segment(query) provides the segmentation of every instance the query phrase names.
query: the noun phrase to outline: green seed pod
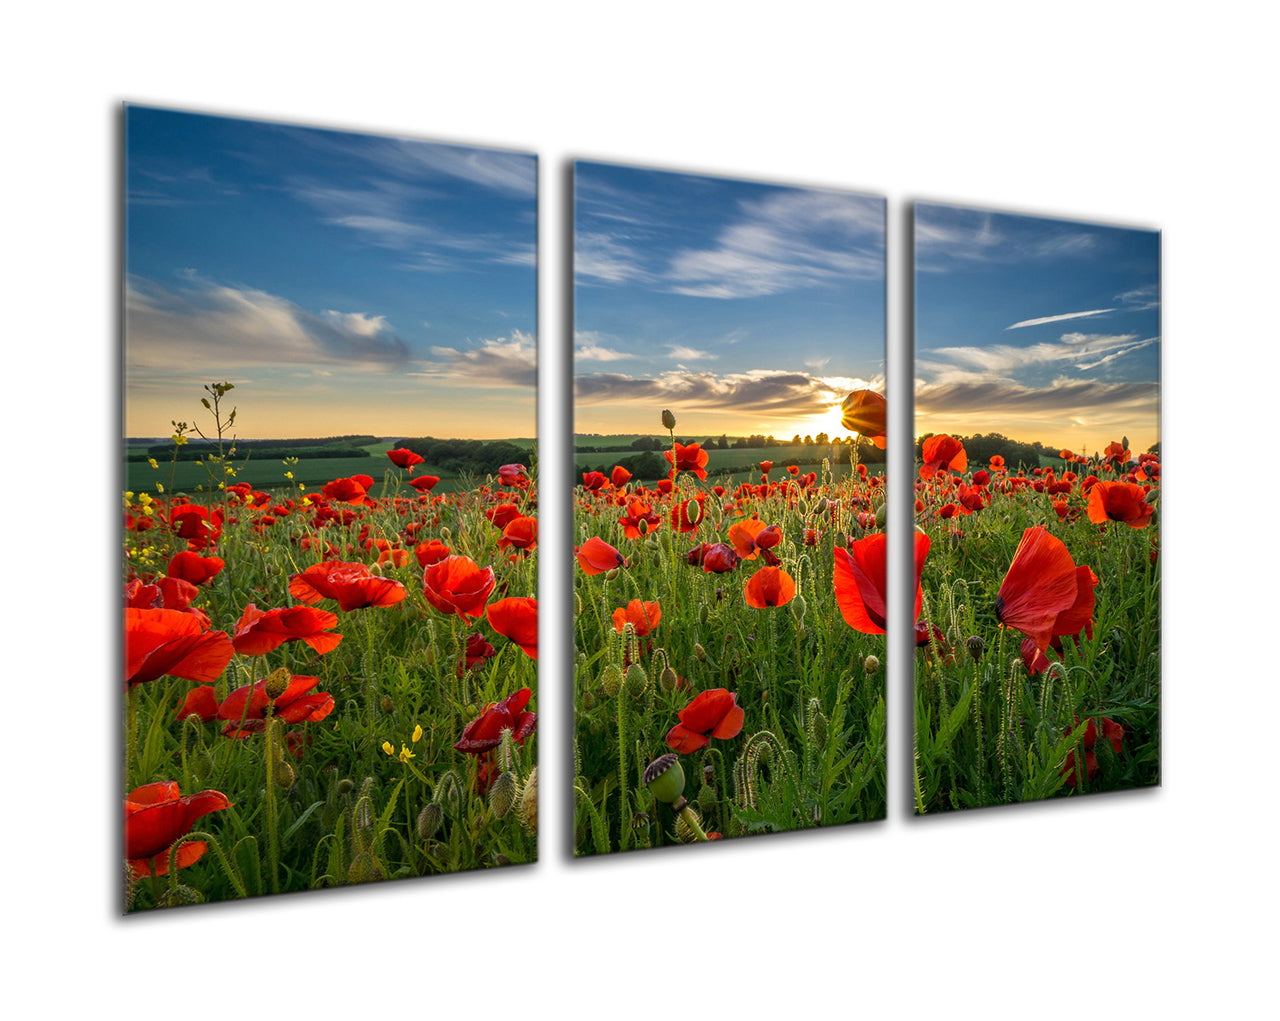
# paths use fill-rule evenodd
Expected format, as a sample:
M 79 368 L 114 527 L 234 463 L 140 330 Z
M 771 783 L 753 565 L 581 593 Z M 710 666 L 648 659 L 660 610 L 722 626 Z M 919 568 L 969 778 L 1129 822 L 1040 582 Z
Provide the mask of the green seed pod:
M 276 785 L 285 790 L 292 789 L 296 779 L 296 774 L 292 766 L 289 762 L 283 760 L 276 763 L 273 772 L 273 778 Z
M 518 808 L 519 819 L 526 833 L 532 835 L 536 833 L 537 823 L 538 790 L 537 777 L 537 767 L 534 767 L 527 778 L 521 793 Z
M 807 605 L 802 595 L 796 594 L 790 603 L 790 611 L 793 617 L 799 622 L 803 622 L 807 611 Z
M 677 753 L 667 753 L 652 761 L 646 768 L 642 776 L 642 781 L 657 800 L 671 805 L 682 795 L 685 783 L 685 775 Z
M 157 900 L 157 907 L 162 908 L 176 907 L 204 903 L 204 897 L 200 892 L 184 884 L 180 884 L 167 891 Z
M 429 802 L 420 812 L 416 821 L 416 831 L 419 839 L 425 841 L 430 840 L 440 829 L 443 824 L 444 816 L 442 807 L 437 802 Z
M 615 663 L 610 663 L 604 669 L 601 675 L 600 684 L 607 697 L 616 697 L 623 684 L 624 680 L 621 668 Z
M 663 692 L 669 694 L 673 692 L 679 682 L 678 674 L 668 665 L 661 672 L 659 678 L 659 683 Z
M 502 819 L 510 810 L 514 804 L 519 793 L 519 786 L 513 773 L 507 771 L 501 773 L 494 781 L 489 791 L 488 800 L 489 806 L 496 819 Z
M 644 667 L 640 663 L 634 662 L 628 668 L 625 675 L 624 684 L 627 691 L 632 697 L 640 697 L 647 687 L 649 679 Z
M 864 672 L 869 675 L 873 675 L 879 671 L 881 664 L 879 659 L 874 655 L 869 655 L 864 659 L 863 666 Z

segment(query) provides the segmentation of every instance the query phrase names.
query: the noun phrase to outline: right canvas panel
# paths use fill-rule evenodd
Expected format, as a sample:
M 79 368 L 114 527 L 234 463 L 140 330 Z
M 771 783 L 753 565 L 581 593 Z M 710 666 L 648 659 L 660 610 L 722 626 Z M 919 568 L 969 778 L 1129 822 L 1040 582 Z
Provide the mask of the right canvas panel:
M 921 814 L 1135 788 L 1160 783 L 1160 309 L 1158 232 L 919 202 L 914 207 L 916 526 L 915 812 Z

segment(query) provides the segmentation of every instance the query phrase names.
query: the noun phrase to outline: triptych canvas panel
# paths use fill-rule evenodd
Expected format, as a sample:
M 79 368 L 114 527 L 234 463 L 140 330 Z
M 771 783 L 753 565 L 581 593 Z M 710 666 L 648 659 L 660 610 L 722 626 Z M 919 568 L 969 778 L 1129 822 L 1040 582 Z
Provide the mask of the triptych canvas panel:
M 878 820 L 905 795 L 888 789 L 887 679 L 914 676 L 916 814 L 1152 785 L 1159 782 L 1159 234 L 921 202 L 913 209 L 916 474 L 888 477 L 890 391 L 911 398 L 886 372 L 886 200 L 853 192 L 582 161 L 573 165 L 573 491 L 539 490 L 537 447 L 537 167 L 535 155 L 128 106 L 125 117 L 123 838 L 126 911 L 533 862 L 537 854 L 538 499 L 572 511 L 573 855 L 584 856 Z M 914 500 L 915 667 L 888 661 L 888 631 L 912 625 L 890 613 L 888 509 Z

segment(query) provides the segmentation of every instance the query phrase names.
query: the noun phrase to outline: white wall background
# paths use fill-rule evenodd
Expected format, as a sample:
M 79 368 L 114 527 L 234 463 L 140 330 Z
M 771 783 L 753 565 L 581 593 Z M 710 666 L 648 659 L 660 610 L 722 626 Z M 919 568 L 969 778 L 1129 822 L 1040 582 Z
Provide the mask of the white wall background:
M 688 3 L 272 4 L 20 6 L 6 17 L 6 333 L 5 431 L 32 447 L 7 479 L 7 643 L 21 658 L 7 673 L 4 924 L 12 1017 L 58 1017 L 123 1008 L 133 1016 L 164 1017 L 199 1005 L 241 1016 L 623 1017 L 834 1014 L 873 1017 L 1262 1016 L 1275 953 L 1276 861 L 1275 439 L 1275 113 L 1274 33 L 1253 3 L 887 4 L 857 12 L 835 4 Z M 117 740 L 115 557 L 119 104 L 124 101 L 533 150 L 543 156 L 543 433 L 567 427 L 563 161 L 576 156 L 886 193 L 893 207 L 919 197 L 1164 229 L 1165 765 L 1163 790 L 915 823 L 901 817 L 883 824 L 576 865 L 564 858 L 568 763 L 553 750 L 567 738 L 563 632 L 544 638 L 540 731 L 544 819 L 537 867 L 119 920 L 112 849 L 118 833 Z M 547 530 L 543 598 L 569 579 L 564 532 Z M 562 449 L 545 450 L 548 482 L 569 478 Z

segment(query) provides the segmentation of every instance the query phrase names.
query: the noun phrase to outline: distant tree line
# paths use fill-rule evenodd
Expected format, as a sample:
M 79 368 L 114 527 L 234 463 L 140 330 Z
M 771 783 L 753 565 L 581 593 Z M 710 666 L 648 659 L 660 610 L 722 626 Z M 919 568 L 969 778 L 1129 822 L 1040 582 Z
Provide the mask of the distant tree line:
M 504 440 L 489 441 L 448 439 L 422 437 L 401 439 L 397 445 L 420 455 L 430 465 L 450 475 L 478 474 L 494 474 L 501 466 L 514 463 L 528 465 L 530 454 L 528 450 Z

